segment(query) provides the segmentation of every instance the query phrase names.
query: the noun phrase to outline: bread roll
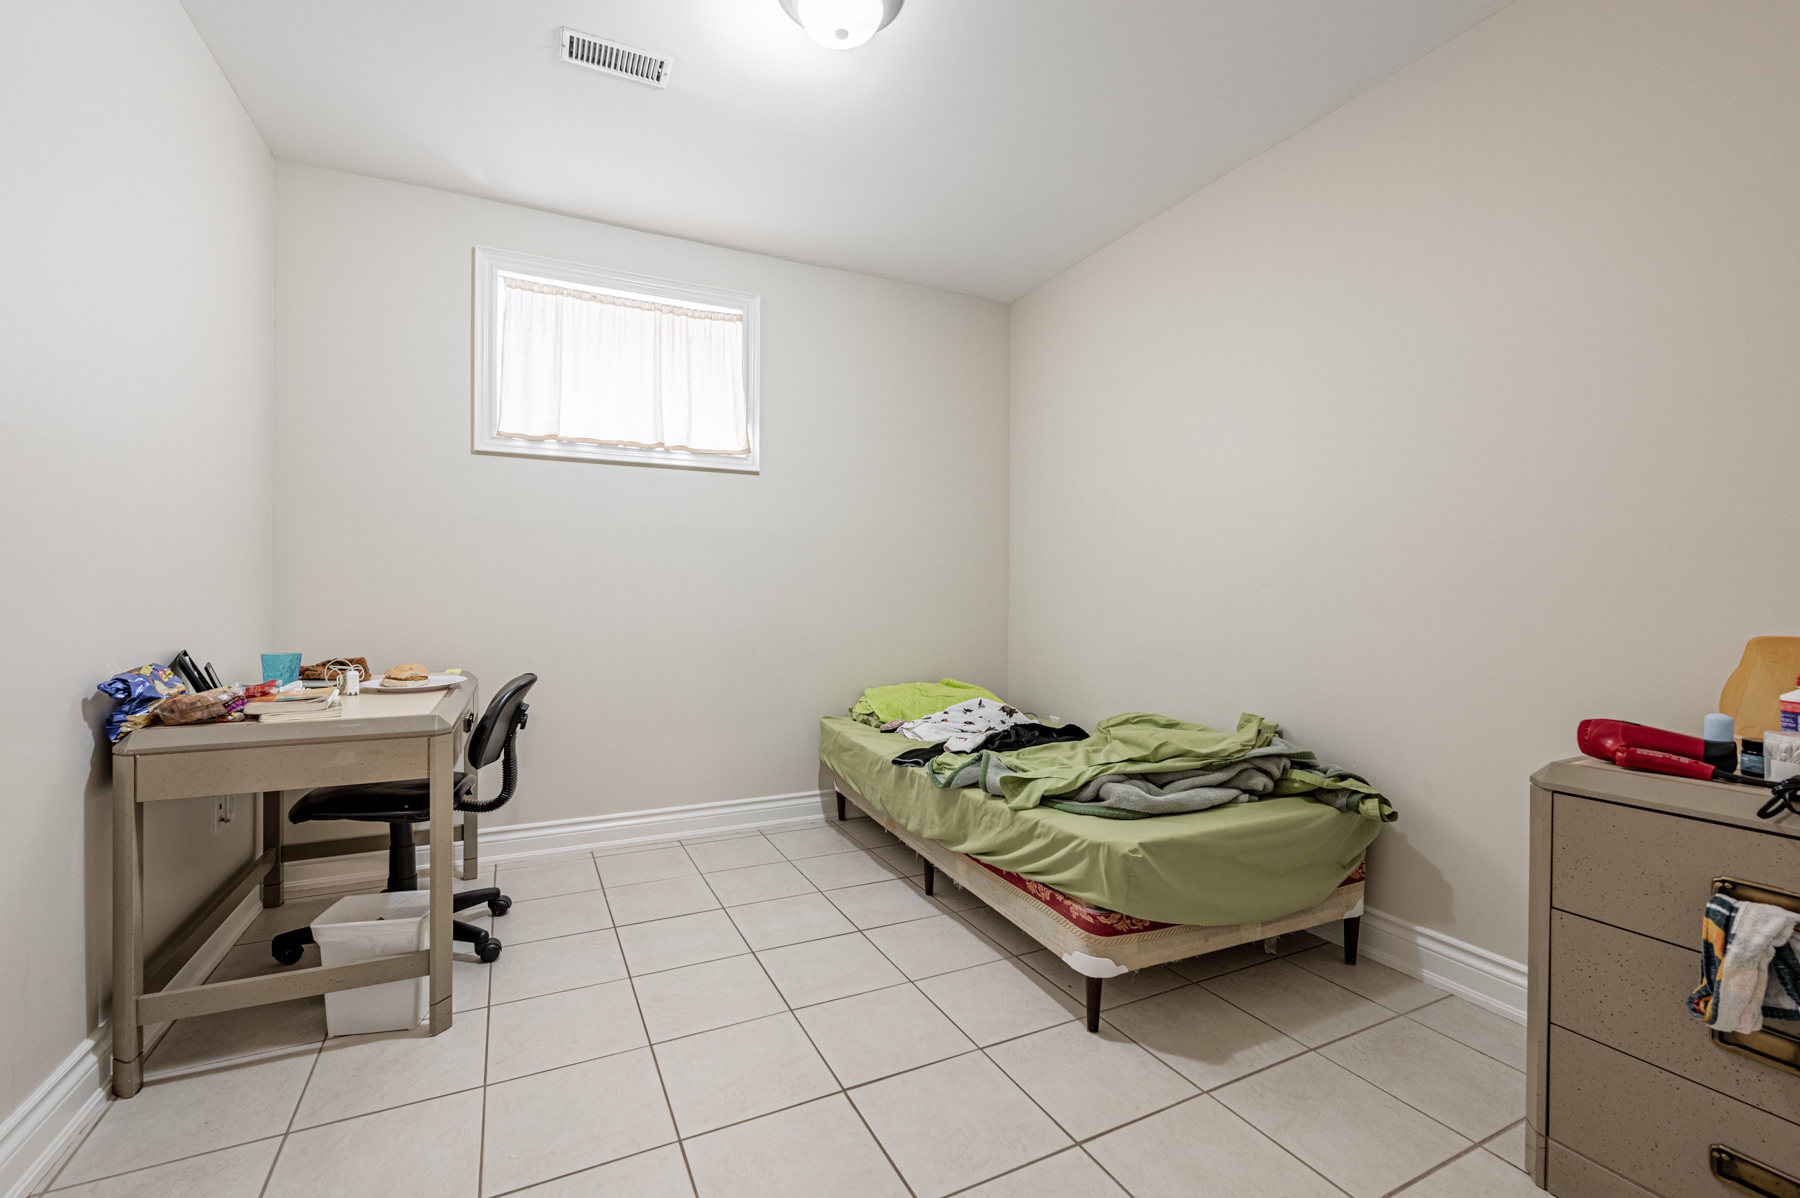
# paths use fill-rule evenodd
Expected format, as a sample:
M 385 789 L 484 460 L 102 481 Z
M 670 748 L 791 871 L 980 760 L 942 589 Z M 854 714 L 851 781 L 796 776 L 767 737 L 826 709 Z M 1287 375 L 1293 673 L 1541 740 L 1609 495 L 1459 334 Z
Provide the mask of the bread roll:
M 423 686 L 429 682 L 429 672 L 419 663 L 406 663 L 390 668 L 384 675 L 383 686 L 392 687 Z

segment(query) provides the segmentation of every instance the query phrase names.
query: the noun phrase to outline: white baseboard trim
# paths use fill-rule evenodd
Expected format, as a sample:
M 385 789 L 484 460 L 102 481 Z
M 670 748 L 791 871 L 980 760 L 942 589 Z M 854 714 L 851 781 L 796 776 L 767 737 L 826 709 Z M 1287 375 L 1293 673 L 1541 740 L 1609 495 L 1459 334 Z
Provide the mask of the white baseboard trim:
M 64 1152 L 90 1128 L 103 1109 L 111 1070 L 111 1027 L 102 1027 L 94 1036 L 82 1042 L 0 1126 L 0 1193 L 9 1198 L 23 1198 L 39 1185 Z
M 77 1047 L 0 1127 L 0 1194 L 8 1198 L 24 1198 L 40 1185 L 100 1117 L 107 1101 L 112 1065 L 110 1022 Z M 259 889 L 252 891 L 168 984 L 172 987 L 188 986 L 202 980 L 221 962 L 261 909 Z M 170 1025 L 162 1024 L 145 1029 L 145 1052 L 150 1051 Z
M 483 865 L 496 862 L 522 863 L 533 857 L 587 849 L 616 848 L 726 832 L 769 829 L 818 820 L 823 812 L 819 790 L 780 795 L 479 829 L 479 858 Z M 285 870 L 284 891 L 290 898 L 326 892 L 382 880 L 388 875 L 386 854 L 374 853 L 290 863 Z M 426 849 L 419 849 L 420 870 L 427 870 Z
M 1524 965 L 1433 930 L 1399 920 L 1371 907 L 1363 913 L 1357 952 L 1363 956 L 1456 995 L 1522 1025 L 1526 1022 L 1528 973 Z M 1332 924 L 1309 930 L 1334 943 L 1342 943 L 1341 924 Z

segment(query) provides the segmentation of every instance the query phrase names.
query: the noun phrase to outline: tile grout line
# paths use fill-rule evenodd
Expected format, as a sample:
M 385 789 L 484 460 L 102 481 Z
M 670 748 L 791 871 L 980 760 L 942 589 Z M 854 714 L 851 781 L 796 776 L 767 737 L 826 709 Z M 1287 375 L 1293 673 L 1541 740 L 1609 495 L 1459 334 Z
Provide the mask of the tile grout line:
M 60 1189 L 72 1189 L 76 1187 L 95 1184 L 179 1163 L 225 1152 L 270 1140 L 283 1138 L 282 1133 L 275 1133 L 238 1143 L 191 1153 L 164 1161 L 134 1167 L 73 1184 Z M 34 1198 L 60 1191 L 53 1186 L 28 1191 L 30 1198 Z
M 541 1180 L 532 1182 L 490 1195 L 482 1195 L 481 1198 L 503 1198 L 601 1169 L 627 1160 L 631 1160 L 671 1146 L 677 1146 L 680 1141 L 670 1141 L 604 1161 Z
M 480 1198 L 485 1188 L 487 1115 L 488 1091 L 490 1082 L 493 1026 L 495 1004 L 492 999 L 492 963 L 488 963 L 487 980 L 487 1001 L 481 1010 L 484 1018 L 484 1026 L 482 1060 L 481 1106 L 478 1141 L 478 1155 L 476 1196 Z M 509 902 L 507 913 L 511 913 L 511 900 L 501 888 L 501 870 L 495 868 L 494 885 Z M 504 917 L 489 917 L 490 934 L 499 919 Z M 590 853 L 589 858 L 590 864 L 594 864 L 598 878 L 597 864 Z M 603 905 L 605 900 L 602 892 Z M 454 1010 L 452 1016 L 454 1024 Z
M 1318 1177 L 1330 1188 L 1340 1194 L 1348 1194 L 1344 1189 L 1271 1135 L 1228 1106 L 1218 1100 L 1211 1091 L 1203 1090 L 1196 1094 L 1189 1096 L 1158 1111 L 1139 1116 L 1106 1131 L 1077 1142 L 1077 1146 L 1086 1151 L 1088 1146 L 1131 1126 L 1197 1100 L 1209 1099 L 1230 1115 L 1238 1120 L 1309 1172 Z M 1302 1053 L 1286 1059 L 1291 1061 L 1308 1054 Z M 1222 1083 L 1219 1089 L 1232 1083 Z M 1115 1182 L 1125 1189 L 1124 1184 Z
M 1274 1063 L 1224 1083 L 1212 1090 L 1204 1091 L 1209 1097 L 1214 1096 L 1217 1090 L 1223 1090 L 1255 1076 L 1268 1072 L 1280 1066 L 1285 1065 L 1309 1055 L 1315 1055 L 1328 1064 L 1343 1070 L 1358 1080 L 1363 1082 L 1417 1114 L 1431 1123 L 1443 1129 L 1456 1138 L 1469 1141 L 1470 1137 L 1466 1136 L 1397 1095 L 1393 1094 L 1375 1082 L 1323 1055 L 1318 1049 L 1342 1042 L 1366 1031 L 1393 1022 L 1393 1019 L 1404 1018 L 1404 1015 L 1396 1014 L 1392 1018 L 1383 1020 L 1364 1028 L 1320 1045 L 1316 1048 L 1309 1047 L 1303 1052 Z M 1449 1157 L 1422 1173 L 1410 1178 L 1403 1186 L 1414 1182 L 1452 1160 L 1466 1154 L 1467 1149 L 1459 1149 Z M 1249 1119 L 1215 1097 L 1215 1101 L 1221 1101 L 1221 1105 L 1252 1127 L 1257 1127 Z M 1274 1137 L 1260 1128 L 1255 1128 L 1262 1134 L 1274 1142 Z M 1475 1141 L 1469 1146 L 1478 1149 L 1481 1145 L 1481 1141 Z M 1385 1194 L 1381 1198 L 1388 1198 Z M 1281 1146 L 1286 1150 L 1285 1145 Z
M 1076 1151 L 1080 1152 L 1109 1180 L 1124 1194 L 1131 1198 L 1131 1192 L 1098 1158 L 1093 1155 L 1084 1144 L 1077 1144 Z
M 1302 1044 L 1303 1051 L 1252 1071 L 1241 1076 L 1222 1083 L 1211 1089 L 1201 1089 L 1201 1095 L 1214 1098 L 1214 1101 L 1219 1101 L 1216 1096 L 1216 1092 L 1260 1074 L 1271 1070 L 1279 1066 L 1287 1064 L 1293 1061 L 1298 1060 L 1307 1055 L 1317 1055 L 1329 1064 L 1335 1065 L 1339 1068 L 1344 1069 L 1354 1077 L 1375 1088 L 1380 1092 L 1387 1095 L 1437 1126 L 1443 1127 L 1447 1131 L 1458 1138 L 1467 1141 L 1469 1137 L 1464 1136 L 1453 1128 L 1448 1127 L 1432 1116 L 1414 1106 L 1401 1097 L 1390 1092 L 1376 1083 L 1341 1065 L 1320 1053 L 1319 1050 L 1361 1034 L 1365 1032 L 1392 1022 L 1397 1019 L 1403 1019 L 1408 1017 L 1409 1012 L 1402 1012 L 1394 1011 L 1390 1008 L 1383 1007 L 1380 1003 L 1351 991 L 1346 987 L 1341 986 L 1327 978 L 1321 977 L 1318 975 L 1314 974 L 1312 976 L 1319 977 L 1319 980 L 1324 981 L 1349 994 L 1362 1001 L 1369 1002 L 1375 1006 L 1387 1012 L 1387 1017 L 1379 1020 L 1377 1022 L 1355 1030 L 1344 1035 L 1322 1043 L 1316 1046 L 1306 1045 Z M 1301 1164 L 1312 1172 L 1318 1175 L 1335 1189 L 1339 1188 L 1331 1179 L 1325 1176 L 1306 1162 L 1302 1160 L 1261 1128 L 1257 1128 L 1256 1125 L 1228 1106 L 1221 1102 L 1220 1105 L 1237 1117 L 1244 1120 L 1247 1125 L 1252 1127 L 1272 1143 L 1286 1152 Z M 1286 1037 L 1286 1033 L 1260 1019 L 1252 1012 L 1245 1008 L 1240 1006 L 1224 996 L 1216 993 L 1205 987 L 1202 982 L 1196 981 L 1190 981 L 1188 985 L 1204 990 L 1209 994 L 1260 1023 L 1269 1027 L 1278 1034 L 1290 1039 L 1294 1037 Z M 1424 1173 L 1416 1176 L 1403 1183 L 1403 1186 L 1412 1184 L 1424 1176 L 1447 1164 L 1452 1160 L 1457 1159 L 1466 1154 L 1468 1150 L 1460 1150 L 1451 1157 L 1445 1160 Z M 1133 1123 L 1152 1117 L 1155 1114 L 1161 1112 L 1153 1112 L 1130 1121 L 1126 1124 L 1121 1124 L 1119 1128 L 1114 1128 L 1103 1134 L 1109 1134 Z M 1216 977 L 1228 976 L 1229 973 L 1242 972 L 1246 969 L 1259 968 L 1268 964 L 1270 962 L 1256 962 L 1255 964 L 1244 967 L 1244 969 L 1229 971 L 1225 974 L 1213 975 Z M 1112 1027 L 1131 1042 L 1141 1048 L 1143 1047 L 1128 1033 L 1112 1024 L 1108 1020 L 1108 1026 Z M 1159 995 L 1152 995 L 1142 999 L 1132 1000 L 1132 1002 L 1119 1004 L 1120 1007 L 1129 1006 L 1136 1002 L 1146 1001 L 1148 998 L 1157 997 Z M 1177 987 L 1171 990 L 1160 992 L 1162 994 L 1175 993 L 1186 987 Z M 1443 1001 L 1443 999 L 1433 1000 L 1433 1003 L 1422 1004 L 1420 1008 L 1413 1008 L 1416 1010 Z M 1484 1141 L 1477 1141 L 1471 1145 L 1471 1148 L 1482 1148 Z M 1435 1031 L 1436 1029 L 1429 1028 L 1429 1025 L 1421 1024 L 1419 1026 Z M 1089 1141 L 1085 1140 L 1080 1142 L 1084 1147 Z M 1505 1128 L 1500 1132 L 1494 1134 L 1504 1134 Z M 1276 960 L 1285 959 L 1277 955 Z M 1464 1045 L 1474 1051 L 1473 1046 Z M 1190 1098 L 1182 1100 L 1184 1102 L 1193 1100 Z M 1098 1135 L 1089 1139 L 1099 1139 Z M 1165 1107 L 1164 1110 L 1172 1109 L 1172 1107 Z M 1445 998 L 1454 997 L 1447 994 Z M 1447 1037 L 1445 1038 L 1454 1040 L 1454 1037 Z M 1176 1107 L 1182 1103 L 1175 1103 Z M 1212 977 L 1204 980 L 1213 980 Z M 1191 1083 L 1193 1079 L 1187 1079 Z M 1310 974 L 1312 971 L 1305 971 Z M 1508 1128 L 1514 1125 L 1509 1124 Z M 1297 965 L 1296 968 L 1302 968 Z M 1440 1035 L 1445 1034 L 1440 1032 Z
M 1394 1198 L 1405 1190 L 1432 1176 L 1441 1172 L 1456 1162 L 1476 1152 L 1481 1151 L 1480 1145 L 1476 1144 L 1455 1153 L 1421 1173 L 1402 1182 L 1376 1198 Z
M 313 1057 L 309 1065 L 306 1079 L 296 1095 L 292 1110 L 258 1192 L 259 1198 L 263 1198 L 267 1192 L 293 1130 L 306 1093 L 314 1077 L 322 1050 L 323 1040 L 314 1046 Z M 327 1039 L 330 1031 L 327 1026 Z
M 901 1181 L 902 1185 L 907 1191 L 908 1195 L 916 1198 L 916 1192 L 893 1160 L 886 1146 L 875 1133 L 865 1117 L 849 1093 L 849 1088 L 843 1082 L 837 1071 L 819 1048 L 810 1031 L 798 1017 L 797 1010 L 788 1004 L 787 1013 L 806 1038 L 810 1046 L 833 1079 L 838 1085 L 838 1089 L 834 1093 L 843 1097 L 864 1127 L 871 1139 L 882 1153 L 897 1178 Z M 783 1003 L 787 1004 L 786 996 L 780 992 L 780 988 L 776 986 L 777 993 L 782 997 Z M 811 1099 L 806 1101 L 820 1101 L 825 1097 L 830 1097 L 834 1095 L 827 1095 L 820 1098 Z M 769 978 L 771 985 L 775 984 L 771 975 Z M 769 976 L 764 966 L 765 976 Z M 748 1119 L 740 1122 L 748 1122 Z
M 1382 1020 L 1377 1023 L 1320 1045 L 1316 1048 L 1310 1049 L 1307 1051 L 1320 1055 L 1323 1060 L 1344 1070 L 1369 1085 L 1427 1119 L 1462 1139 L 1473 1141 L 1475 1147 L 1481 1147 L 1486 1141 L 1482 1139 L 1478 1139 L 1466 1135 L 1444 1123 L 1443 1121 L 1425 1111 L 1403 1097 L 1393 1092 L 1372 1079 L 1366 1077 L 1359 1073 L 1353 1069 L 1319 1053 L 1319 1049 L 1332 1046 L 1341 1043 L 1365 1032 L 1373 1030 L 1378 1027 L 1385 1026 L 1399 1019 L 1406 1019 L 1409 1017 L 1404 1013 L 1397 1013 L 1391 1018 Z M 1494 1137 L 1503 1133 L 1522 1120 L 1518 1120 L 1506 1125 L 1498 1132 L 1493 1133 Z M 1429 1031 L 1437 1031 L 1427 1025 L 1419 1024 L 1418 1026 L 1422 1027 Z M 1453 1037 L 1444 1036 L 1456 1043 L 1460 1044 L 1460 1041 L 1455 1041 Z M 1522 1086 L 1524 1080 L 1522 1072 L 1519 1081 Z M 1465 1044 L 1464 1047 L 1469 1047 L 1471 1051 L 1480 1052 Z M 1298 1058 L 1287 1058 L 1291 1060 Z M 1457 1155 L 1462 1155 L 1461 1151 Z M 1278 1062 L 1278 1064 L 1283 1063 L 1287 1062 Z
M 625 959 L 621 943 L 621 960 L 625 965 L 634 1003 L 645 1038 L 645 1047 L 650 1053 L 669 1116 L 671 1129 L 676 1138 L 675 1142 L 681 1155 L 691 1192 L 698 1193 L 698 1186 L 694 1177 L 692 1163 L 686 1147 L 686 1138 L 683 1134 L 671 1100 L 661 1066 L 660 1057 L 649 1034 L 648 1023 L 644 1016 L 642 1000 L 638 994 L 630 970 L 629 962 Z M 697 868 L 684 846 L 679 846 L 684 856 Z
M 843 1085 L 842 1081 L 837 1072 L 819 1049 L 810 1032 L 805 1026 L 803 1022 L 799 1020 L 795 1010 L 787 996 L 769 973 L 766 966 L 754 952 L 750 953 L 764 976 L 775 991 L 778 997 L 782 1002 L 788 1017 L 802 1032 L 816 1056 L 825 1067 L 829 1075 L 832 1077 L 833 1081 L 838 1083 L 838 1088 L 835 1093 L 842 1096 L 864 1127 L 872 1142 L 874 1142 L 893 1172 L 895 1177 L 900 1180 L 903 1187 L 907 1192 L 910 1198 L 917 1198 L 916 1194 L 910 1182 L 906 1179 L 904 1175 L 898 1168 L 887 1148 L 869 1125 L 866 1118 L 848 1092 L 848 1088 Z M 711 889 L 711 882 L 706 882 L 709 889 Z M 686 1152 L 684 1139 L 684 1148 L 683 1146 L 684 1158 Z M 715 1131 L 722 1130 L 721 1128 L 709 1129 Z M 755 1116 L 755 1118 L 767 1117 L 763 1115 Z M 696 1184 L 694 1192 L 698 1193 L 698 1188 Z M 778 852 L 781 846 L 775 846 Z M 821 1099 L 811 1099 L 810 1101 L 818 1101 Z M 705 876 L 703 872 L 702 878 L 705 882 Z M 768 1114 L 779 1113 L 777 1112 L 768 1112 Z M 716 892 L 714 892 L 715 900 L 717 897 Z M 691 1172 L 690 1170 L 690 1181 L 692 1181 Z M 739 1121 L 741 1122 L 748 1122 L 749 1120 Z M 807 881 L 811 884 L 811 878 Z M 880 951 L 877 947 L 878 955 Z M 857 933 L 860 934 L 860 928 Z M 679 1127 L 677 1129 L 679 1135 Z
M 1071 1151 L 1081 1151 L 1078 1143 L 1072 1140 L 1070 1144 L 1062 1146 L 1049 1153 L 1029 1160 L 950 1192 L 943 1198 L 953 1198 L 1002 1178 L 1007 1177 Z
M 1443 1031 L 1421 1021 L 1414 1020 L 1431 1030 L 1435 1031 L 1460 1044 L 1509 1068 L 1522 1073 L 1519 1067 L 1481 1048 L 1447 1032 Z M 1461 996 L 1446 994 L 1443 998 L 1431 1001 L 1403 1014 L 1411 1018 L 1417 1011 L 1421 1011 L 1433 1006 L 1443 1005 L 1453 999 L 1457 999 Z M 1483 1010 L 1477 1006 L 1476 1010 Z M 1467 1002 L 1466 998 L 1460 1001 Z M 1471 1002 L 1470 1006 L 1475 1006 Z

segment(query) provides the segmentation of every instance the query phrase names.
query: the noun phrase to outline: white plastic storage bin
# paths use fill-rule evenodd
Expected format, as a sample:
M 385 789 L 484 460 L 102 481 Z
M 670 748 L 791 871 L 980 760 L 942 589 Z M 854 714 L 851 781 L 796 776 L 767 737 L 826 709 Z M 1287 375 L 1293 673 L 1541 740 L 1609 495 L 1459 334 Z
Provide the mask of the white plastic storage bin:
M 424 890 L 347 896 L 328 907 L 311 925 L 324 967 L 349 964 L 429 947 L 429 893 Z M 334 1036 L 414 1028 L 428 1016 L 428 977 L 418 977 L 325 994 L 328 1034 Z

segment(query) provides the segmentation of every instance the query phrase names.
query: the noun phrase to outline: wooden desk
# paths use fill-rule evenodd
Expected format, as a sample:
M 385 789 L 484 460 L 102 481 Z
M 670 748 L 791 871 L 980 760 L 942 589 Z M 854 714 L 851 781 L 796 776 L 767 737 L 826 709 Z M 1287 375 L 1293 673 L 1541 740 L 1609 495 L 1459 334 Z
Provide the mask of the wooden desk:
M 264 725 L 255 721 L 187 727 L 154 726 L 128 734 L 113 746 L 113 1093 L 131 1098 L 141 1087 L 144 1027 L 177 1019 L 428 975 L 431 1035 L 451 1027 L 453 781 L 457 750 L 475 715 L 479 680 L 470 677 L 447 691 L 411 695 L 369 694 L 347 698 L 341 719 Z M 261 886 L 263 907 L 282 906 L 283 818 L 279 796 L 282 790 L 419 778 L 429 778 L 430 948 L 349 965 L 298 969 L 257 977 L 166 990 L 167 982 L 257 885 Z M 262 853 L 212 904 L 184 926 L 146 981 L 143 938 L 143 805 L 148 802 L 262 791 Z M 287 847 L 286 860 L 384 849 L 386 837 L 360 837 Z M 473 873 L 474 835 L 470 828 L 464 869 Z

